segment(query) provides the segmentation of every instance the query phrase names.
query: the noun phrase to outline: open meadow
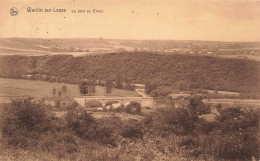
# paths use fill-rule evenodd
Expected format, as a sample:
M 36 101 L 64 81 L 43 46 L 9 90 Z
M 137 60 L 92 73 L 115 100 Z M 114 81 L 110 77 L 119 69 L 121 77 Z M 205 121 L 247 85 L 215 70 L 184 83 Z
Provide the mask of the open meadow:
M 8 79 L 0 78 L 0 99 L 1 103 L 7 103 L 10 98 L 21 97 L 26 97 L 30 96 L 37 97 L 53 97 L 52 90 L 55 87 L 57 91 L 61 90 L 61 88 L 64 84 L 67 88 L 67 96 L 71 97 L 80 96 L 78 85 L 73 84 L 57 83 L 49 82 L 37 81 L 18 79 Z M 111 96 L 131 96 L 136 97 L 141 96 L 138 94 L 134 91 L 130 91 L 119 89 L 114 89 L 113 88 L 112 93 L 108 94 Z M 107 95 L 105 89 L 105 87 L 100 86 L 96 86 L 95 96 L 102 96 Z

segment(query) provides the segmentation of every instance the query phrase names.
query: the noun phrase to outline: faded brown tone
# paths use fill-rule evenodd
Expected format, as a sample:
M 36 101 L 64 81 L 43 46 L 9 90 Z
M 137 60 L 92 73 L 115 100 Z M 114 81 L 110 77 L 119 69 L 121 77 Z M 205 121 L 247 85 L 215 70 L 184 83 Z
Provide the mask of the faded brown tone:
M 120 0 L 100 0 L 96 1 L 70 0 L 57 0 L 53 1 L 37 0 L 33 1 L 23 0 L 1 0 L 0 11 L 0 37 L 18 37 L 41 38 L 93 38 L 97 37 L 127 39 L 163 39 L 186 40 L 207 40 L 230 41 L 260 41 L 260 34 L 259 30 L 260 26 L 260 1 L 256 0 L 188 0 L 166 0 L 160 1 L 136 0 L 132 1 Z M 27 7 L 37 8 L 63 8 L 67 9 L 67 13 L 27 13 Z M 83 13 L 80 14 L 71 12 L 72 9 L 101 9 L 104 13 L 91 14 Z M 19 12 L 18 16 L 10 16 L 9 11 L 11 7 L 16 7 Z

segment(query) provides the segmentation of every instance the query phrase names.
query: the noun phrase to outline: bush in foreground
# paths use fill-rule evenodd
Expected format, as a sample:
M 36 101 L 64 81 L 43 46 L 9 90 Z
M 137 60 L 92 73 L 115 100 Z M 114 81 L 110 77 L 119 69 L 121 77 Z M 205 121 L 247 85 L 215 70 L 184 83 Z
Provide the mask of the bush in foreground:
M 143 126 L 138 122 L 134 120 L 132 120 L 130 121 L 124 125 L 122 131 L 121 130 L 121 135 L 125 138 L 134 138 L 143 139 L 144 132 L 143 131 Z
M 24 99 L 13 100 L 10 104 L 5 106 L 1 114 L 1 129 L 3 138 L 7 140 L 8 144 L 23 147 L 27 147 L 29 143 L 33 140 L 37 140 L 38 137 L 43 133 L 50 131 L 54 129 L 54 122 L 55 118 L 53 114 L 49 111 L 47 106 L 43 104 L 43 101 L 38 101 L 28 98 Z
M 175 108 L 162 109 L 154 113 L 147 116 L 144 121 L 146 127 L 154 134 L 158 136 L 158 134 L 166 138 L 170 142 L 175 142 L 177 147 L 183 149 L 187 156 L 198 158 L 201 157 L 207 160 L 211 157 L 215 159 L 238 160 L 249 160 L 253 157 L 259 160 L 259 141 L 258 137 L 259 115 L 259 111 L 256 111 L 234 107 L 219 110 L 220 114 L 217 118 L 215 122 L 208 122 L 195 117 L 191 113 L 189 108 L 183 108 L 173 109 Z M 175 137 L 170 137 L 172 135 Z

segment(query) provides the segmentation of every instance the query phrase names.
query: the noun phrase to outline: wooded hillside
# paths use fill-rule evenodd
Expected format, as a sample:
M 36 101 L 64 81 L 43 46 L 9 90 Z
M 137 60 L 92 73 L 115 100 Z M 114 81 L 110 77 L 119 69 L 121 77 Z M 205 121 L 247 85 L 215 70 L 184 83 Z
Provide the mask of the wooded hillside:
M 110 79 L 115 80 L 116 75 L 120 75 L 124 81 L 127 79 L 137 83 L 144 83 L 147 81 L 155 81 L 161 85 L 174 85 L 183 86 L 183 88 L 200 88 L 224 90 L 251 93 L 259 93 L 260 79 L 260 63 L 255 61 L 248 60 L 230 59 L 206 56 L 176 55 L 170 55 L 156 54 L 141 52 L 135 53 L 118 53 L 77 57 L 66 55 L 42 56 L 37 57 L 15 56 L 0 56 L 0 77 L 15 78 L 21 78 L 21 75 L 31 74 L 32 75 L 44 75 L 47 79 L 54 78 L 60 81 L 72 83 L 77 83 L 79 79 L 88 78 L 93 78 L 101 80 L 105 80 Z

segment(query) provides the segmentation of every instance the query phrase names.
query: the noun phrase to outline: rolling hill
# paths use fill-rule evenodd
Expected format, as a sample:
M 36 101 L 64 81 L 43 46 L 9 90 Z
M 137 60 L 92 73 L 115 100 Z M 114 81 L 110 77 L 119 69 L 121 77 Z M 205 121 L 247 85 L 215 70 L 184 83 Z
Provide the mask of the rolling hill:
M 176 86 L 181 84 L 183 87 L 212 89 L 250 93 L 259 93 L 260 73 L 260 63 L 256 61 L 246 60 L 231 59 L 208 56 L 174 55 L 166 55 L 143 52 L 126 52 L 122 53 L 116 53 L 97 55 L 75 57 L 68 55 L 60 55 L 31 57 L 21 56 L 0 56 L 0 77 L 9 78 L 19 78 L 23 75 L 44 76 L 48 82 L 54 77 L 56 81 L 71 83 L 76 83 L 80 80 L 86 78 L 93 78 L 101 80 L 111 79 L 115 81 L 115 76 L 118 75 L 124 80 L 130 80 L 136 83 L 144 83 L 148 81 L 153 81 L 160 85 Z

